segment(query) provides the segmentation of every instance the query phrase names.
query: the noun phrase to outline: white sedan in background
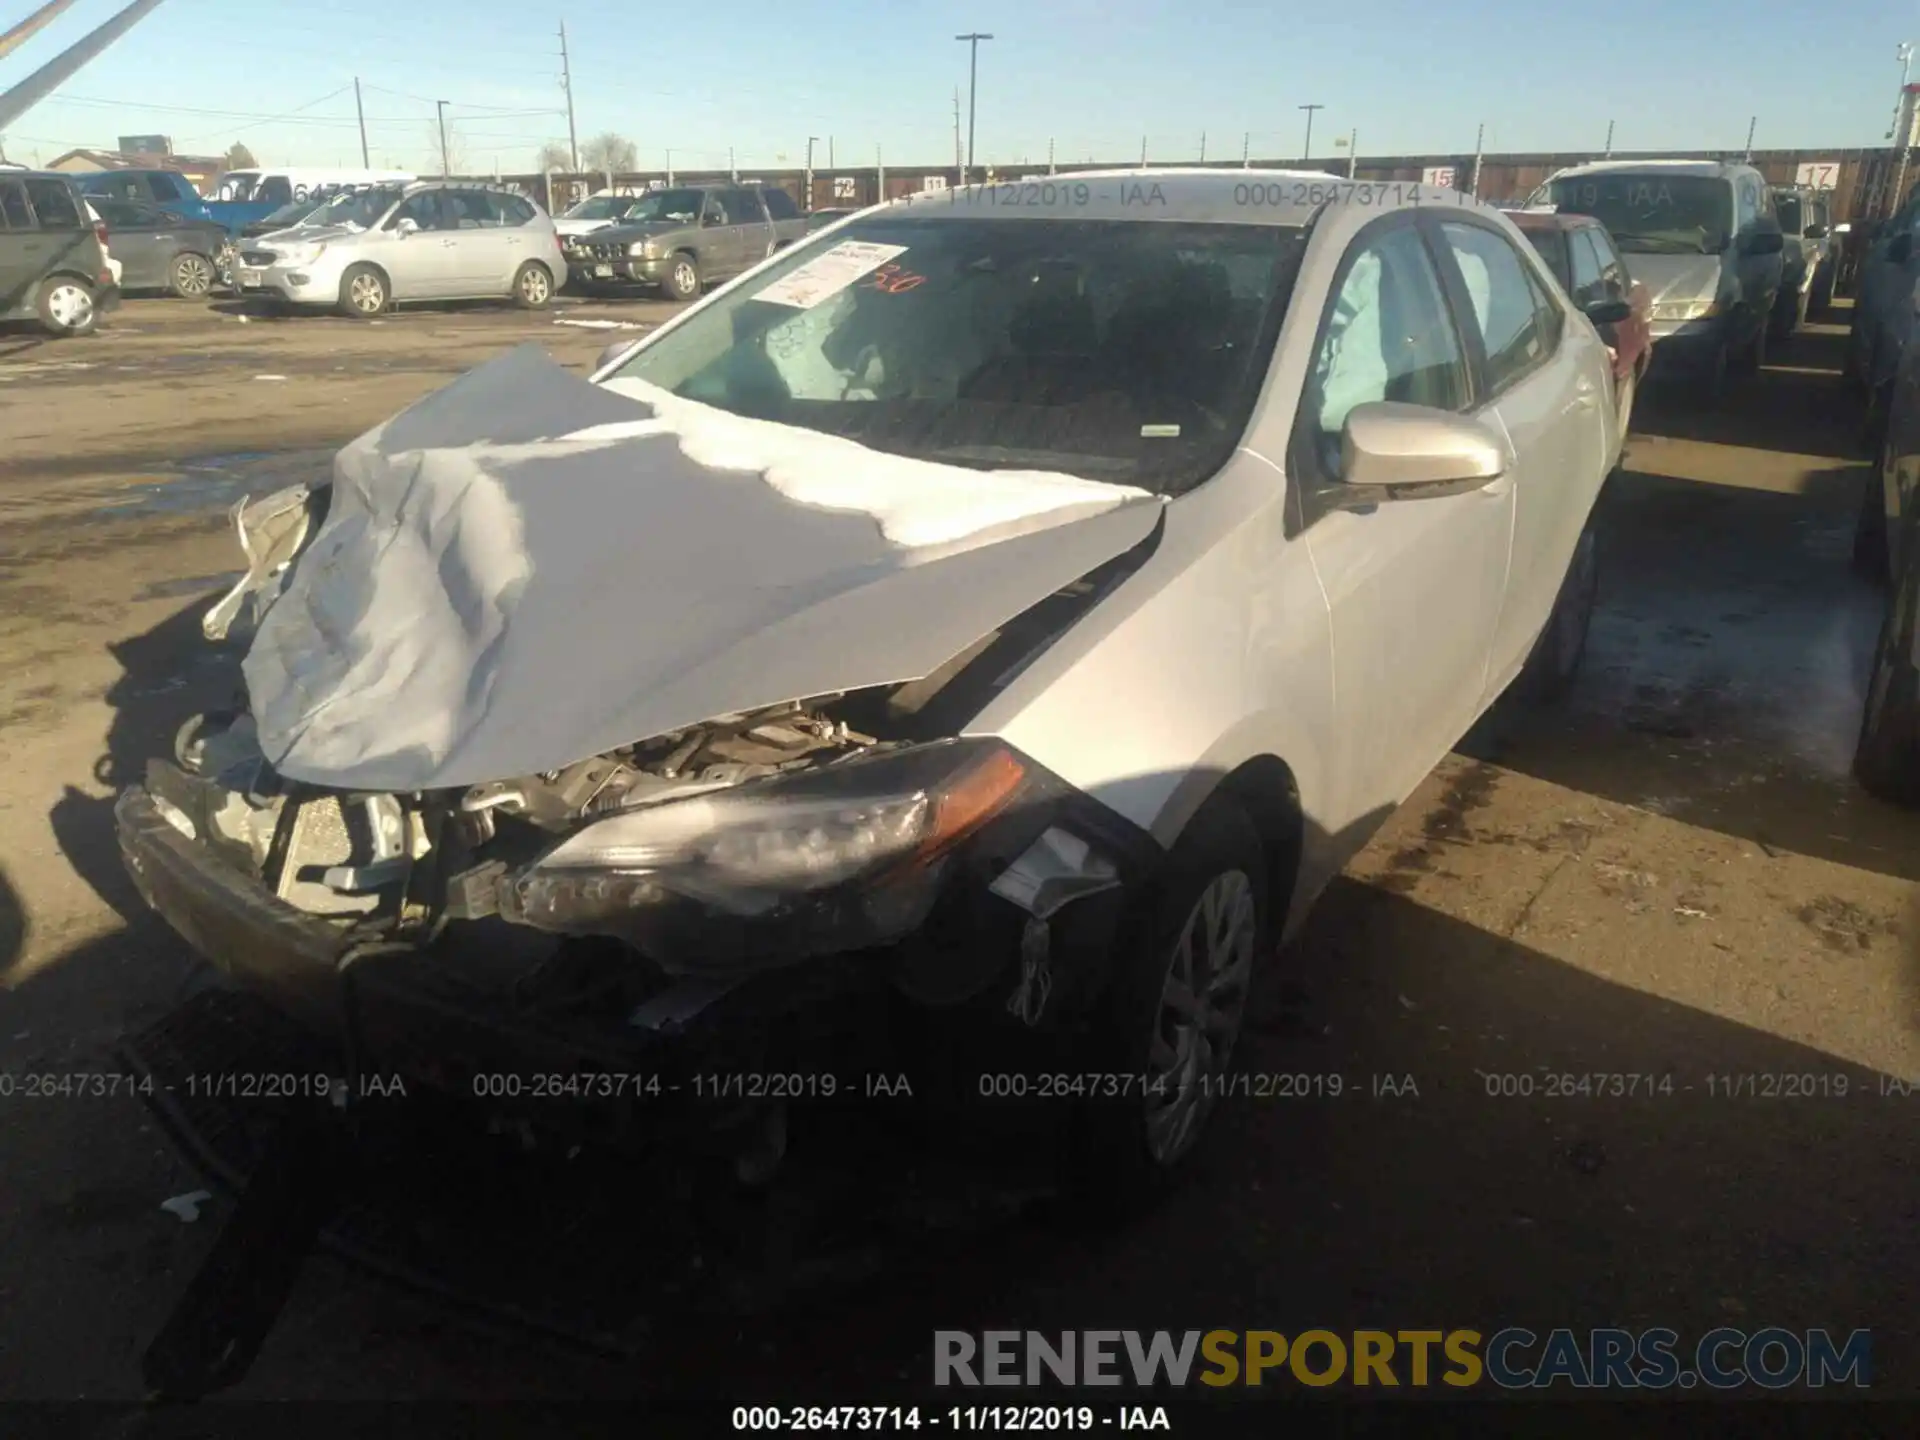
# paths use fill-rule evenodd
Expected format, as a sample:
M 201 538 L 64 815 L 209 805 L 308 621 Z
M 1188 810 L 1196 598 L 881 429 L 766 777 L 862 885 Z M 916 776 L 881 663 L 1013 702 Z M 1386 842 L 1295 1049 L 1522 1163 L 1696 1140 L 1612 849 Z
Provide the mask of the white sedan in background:
M 581 379 L 527 345 L 429 397 L 340 452 L 333 484 L 263 498 L 237 515 L 254 569 L 207 620 L 210 636 L 257 616 L 245 670 L 249 712 L 220 714 L 118 804 L 122 849 L 148 900 L 227 973 L 315 1029 L 345 1028 L 371 1069 L 386 1043 L 432 1046 L 439 1014 L 486 1029 L 491 1065 L 657 1072 L 724 1052 L 729 1069 L 807 1068 L 806 1037 L 833 1035 L 823 1070 L 893 1030 L 847 1028 L 848 991 L 875 986 L 968 1044 L 913 1054 L 989 1056 L 958 1092 L 1010 1067 L 1139 1081 L 1080 1094 L 1067 1148 L 1104 1195 L 1151 1192 L 1183 1168 L 1222 1089 L 1252 981 L 1328 881 L 1498 696 L 1523 677 L 1543 694 L 1568 684 L 1581 655 L 1597 579 L 1592 508 L 1621 451 L 1605 346 L 1509 220 L 1453 190 L 1295 173 L 1150 170 L 1013 182 L 879 206 L 775 255 Z M 527 1012 L 485 927 L 505 924 L 562 957 Z M 726 1115 L 744 1177 L 785 1147 L 784 1099 Z M 426 1070 L 457 1089 L 464 1060 L 436 1048 Z

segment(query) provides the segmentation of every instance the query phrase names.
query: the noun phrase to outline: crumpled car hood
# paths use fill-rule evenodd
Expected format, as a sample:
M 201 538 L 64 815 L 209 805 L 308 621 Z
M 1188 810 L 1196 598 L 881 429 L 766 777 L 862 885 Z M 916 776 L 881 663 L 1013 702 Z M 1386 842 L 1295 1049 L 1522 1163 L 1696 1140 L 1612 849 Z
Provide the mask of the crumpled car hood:
M 289 778 L 342 788 L 399 791 L 457 787 L 538 772 L 721 715 L 804 697 L 920 678 L 1037 601 L 1150 536 L 1164 501 L 1149 492 L 1047 472 L 985 472 L 888 456 L 834 437 L 729 415 L 629 381 L 597 386 L 560 368 L 531 344 L 489 363 L 350 444 L 337 456 L 328 512 L 257 629 L 243 669 L 264 753 Z

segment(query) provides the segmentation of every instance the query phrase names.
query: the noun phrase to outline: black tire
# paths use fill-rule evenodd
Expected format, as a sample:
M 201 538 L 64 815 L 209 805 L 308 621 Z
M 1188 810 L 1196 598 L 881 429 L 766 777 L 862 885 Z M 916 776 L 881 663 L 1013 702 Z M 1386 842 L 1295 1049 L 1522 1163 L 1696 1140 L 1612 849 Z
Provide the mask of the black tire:
M 1591 518 L 1580 535 L 1550 615 L 1514 686 L 1519 697 L 1528 704 L 1545 705 L 1561 701 L 1572 688 L 1583 660 L 1598 593 L 1600 568 L 1597 530 Z
M 55 338 L 73 338 L 90 334 L 98 324 L 99 313 L 94 301 L 93 287 L 78 277 L 70 275 L 53 275 L 43 281 L 36 299 L 36 312 L 40 326 Z
M 1726 399 L 1732 366 L 1728 346 L 1723 341 L 1716 349 L 1704 370 L 1699 374 L 1696 381 L 1702 404 L 1708 408 L 1718 408 Z
M 1854 773 L 1864 788 L 1878 797 L 1900 806 L 1920 808 L 1920 669 L 1915 660 L 1915 630 L 1920 618 L 1920 563 L 1908 555 L 1899 584 L 1890 599 L 1877 644 L 1854 760 Z
M 170 266 L 168 274 L 168 288 L 175 297 L 187 299 L 203 299 L 210 295 L 217 279 L 216 267 L 209 258 L 196 252 L 186 251 L 176 256 Z
M 697 258 L 689 252 L 677 252 L 672 258 L 667 275 L 661 279 L 660 288 L 664 298 L 677 301 L 686 301 L 695 298 L 700 293 L 703 283 Z
M 553 276 L 546 266 L 537 261 L 528 261 L 519 267 L 513 279 L 511 293 L 515 307 L 531 310 L 544 309 L 551 303 L 555 289 Z
M 1172 1069 L 1186 1079 L 1091 1102 L 1072 1139 L 1073 1188 L 1083 1199 L 1110 1213 L 1125 1212 L 1166 1192 L 1186 1173 L 1198 1152 L 1245 1017 L 1247 996 L 1273 939 L 1267 862 L 1258 830 L 1238 800 L 1218 792 L 1195 814 L 1126 927 L 1115 953 L 1113 982 L 1091 1038 L 1089 1061 L 1096 1072 L 1149 1077 Z M 1182 940 L 1193 927 L 1209 924 L 1202 903 L 1212 893 L 1232 917 L 1250 902 L 1250 931 L 1231 930 L 1232 952 L 1241 956 L 1219 971 L 1189 947 L 1187 996 L 1199 992 L 1202 1022 L 1194 1027 L 1168 1026 L 1180 1006 L 1169 997 Z M 1175 1124 L 1182 1095 L 1194 1106 L 1185 1125 Z
M 1765 363 L 1769 330 L 1768 326 L 1762 325 L 1751 343 L 1740 351 L 1735 368 L 1738 374 L 1745 376 L 1757 375 Z
M 361 263 L 352 266 L 342 275 L 338 305 L 339 312 L 350 318 L 366 320 L 376 318 L 391 309 L 393 303 L 390 281 L 383 271 L 371 264 Z

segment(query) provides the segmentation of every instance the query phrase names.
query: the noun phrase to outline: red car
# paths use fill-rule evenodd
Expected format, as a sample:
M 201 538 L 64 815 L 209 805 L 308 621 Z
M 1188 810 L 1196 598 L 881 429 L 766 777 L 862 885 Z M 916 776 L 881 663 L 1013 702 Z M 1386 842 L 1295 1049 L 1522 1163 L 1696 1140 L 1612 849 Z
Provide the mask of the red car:
M 1650 328 L 1651 298 L 1645 286 L 1633 280 L 1605 225 L 1589 216 L 1538 211 L 1514 211 L 1507 215 L 1533 244 L 1578 307 L 1590 315 L 1613 354 L 1617 396 L 1623 435 L 1630 419 L 1634 395 L 1649 363 L 1653 341 Z M 1624 317 L 1615 319 L 1621 302 L 1628 306 Z

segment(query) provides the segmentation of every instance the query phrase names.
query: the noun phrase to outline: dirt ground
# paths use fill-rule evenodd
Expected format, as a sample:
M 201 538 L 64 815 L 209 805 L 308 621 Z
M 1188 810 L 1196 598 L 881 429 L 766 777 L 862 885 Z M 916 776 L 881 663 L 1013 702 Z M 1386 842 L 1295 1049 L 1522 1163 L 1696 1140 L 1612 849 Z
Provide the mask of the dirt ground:
M 821 1315 L 719 1325 L 616 1360 L 473 1318 L 324 1256 L 311 1261 L 239 1397 L 777 1396 L 804 1377 L 862 1401 L 926 1373 L 933 1328 L 1266 1328 L 1631 1326 L 1872 1329 L 1875 1392 L 1920 1393 L 1920 1221 L 1912 1154 L 1920 1103 L 1886 1078 L 1920 1079 L 1920 819 L 1871 802 L 1846 777 L 1880 597 L 1848 571 L 1861 416 L 1839 382 L 1840 329 L 1821 325 L 1790 344 L 1718 414 L 1696 414 L 1677 396 L 1645 396 L 1625 473 L 1604 503 L 1603 593 L 1582 678 L 1568 705 L 1548 714 L 1497 713 L 1428 781 L 1325 897 L 1246 1040 L 1251 1071 L 1343 1076 L 1340 1098 L 1230 1101 L 1195 1184 L 1120 1231 L 1014 1221 L 880 1277 Z M 231 499 L 310 473 L 341 443 L 504 346 L 536 342 L 573 365 L 672 312 L 655 302 L 571 304 L 547 316 L 483 309 L 402 313 L 380 322 L 243 319 L 225 307 L 135 300 L 85 342 L 0 333 L 0 1072 L 108 1070 L 118 1034 L 167 1010 L 188 967 L 183 945 L 139 906 L 112 844 L 110 799 L 195 709 L 223 697 L 197 638 L 198 614 L 239 555 L 223 519 Z M 136 1100 L 0 1098 L 0 1397 L 137 1399 L 140 1354 L 207 1248 L 229 1199 L 185 1225 L 159 1203 L 203 1183 Z M 1669 1078 L 1629 1098 L 1545 1094 L 1552 1077 L 1597 1073 Z

